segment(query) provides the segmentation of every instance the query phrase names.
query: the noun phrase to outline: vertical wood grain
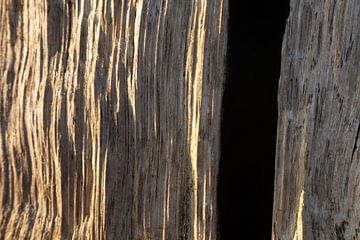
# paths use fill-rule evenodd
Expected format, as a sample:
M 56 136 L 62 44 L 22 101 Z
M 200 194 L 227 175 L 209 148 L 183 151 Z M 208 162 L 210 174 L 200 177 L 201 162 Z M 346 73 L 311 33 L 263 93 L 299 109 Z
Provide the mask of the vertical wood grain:
M 0 239 L 17 239 L 216 239 L 216 179 L 218 168 L 221 106 L 225 69 L 228 5 L 228 0 L 118 0 L 53 0 L 49 1 L 31 0 L 2 0 L 0 6 Z
M 328 0 L 324 1 L 304 0 L 292 0 L 282 50 L 282 65 L 278 97 L 279 107 L 275 186 L 273 216 L 273 240 L 292 239 L 297 240 L 320 239 L 360 239 L 360 163 L 359 141 L 360 110 L 360 2 L 356 0 Z

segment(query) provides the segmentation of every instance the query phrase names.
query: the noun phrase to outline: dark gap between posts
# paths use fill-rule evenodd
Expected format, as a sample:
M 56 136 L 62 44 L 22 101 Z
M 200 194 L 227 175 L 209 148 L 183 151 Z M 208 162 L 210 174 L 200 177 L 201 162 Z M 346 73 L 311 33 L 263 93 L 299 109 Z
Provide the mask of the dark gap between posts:
M 236 240 L 249 239 L 271 239 L 274 170 L 275 164 L 276 129 L 277 119 L 277 91 L 280 72 L 281 49 L 284 30 L 289 11 L 289 0 L 263 1 L 256 1 L 230 0 L 230 8 L 227 63 L 227 76 L 223 101 L 221 149 L 221 154 L 217 193 L 218 199 L 218 239 L 232 239 Z

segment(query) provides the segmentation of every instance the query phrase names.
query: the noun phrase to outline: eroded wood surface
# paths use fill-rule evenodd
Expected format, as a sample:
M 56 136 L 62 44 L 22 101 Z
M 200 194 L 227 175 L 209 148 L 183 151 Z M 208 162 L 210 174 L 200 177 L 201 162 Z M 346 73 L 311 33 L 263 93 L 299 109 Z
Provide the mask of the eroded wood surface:
M 346 239 L 360 239 L 360 154 L 359 150 L 360 106 L 360 0 L 328 0 L 324 1 L 306 0 L 292 0 L 290 15 L 287 23 L 282 52 L 282 67 L 278 97 L 279 109 L 275 187 L 273 217 L 273 240 Z
M 118 0 L 48 0 L 2 0 L 0 6 L 0 239 L 216 239 L 216 179 L 219 155 L 219 131 L 226 45 L 228 0 Z

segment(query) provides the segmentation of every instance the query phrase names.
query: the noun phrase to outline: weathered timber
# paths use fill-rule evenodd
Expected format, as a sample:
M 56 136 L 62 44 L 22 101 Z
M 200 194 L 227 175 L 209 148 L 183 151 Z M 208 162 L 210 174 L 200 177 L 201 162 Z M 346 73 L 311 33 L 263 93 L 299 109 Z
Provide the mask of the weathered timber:
M 328 0 L 324 1 L 306 0 L 292 0 L 290 14 L 285 32 L 282 53 L 282 65 L 278 97 L 279 106 L 275 188 L 274 197 L 272 240 L 302 240 L 360 239 L 360 150 L 359 146 L 360 112 L 360 0 Z
M 2 0 L 0 4 L 0 232 L 0 239 L 122 239 L 126 240 L 161 239 L 216 239 L 216 182 L 219 154 L 219 132 L 226 47 L 228 0 L 59 0 Z

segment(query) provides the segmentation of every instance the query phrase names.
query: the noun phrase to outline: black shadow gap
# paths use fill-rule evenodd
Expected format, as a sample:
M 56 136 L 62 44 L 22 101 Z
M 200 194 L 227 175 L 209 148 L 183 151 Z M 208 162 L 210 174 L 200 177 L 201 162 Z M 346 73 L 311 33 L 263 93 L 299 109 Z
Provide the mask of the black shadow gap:
M 287 17 L 289 13 L 289 0 L 263 1 L 252 1 L 230 0 L 230 8 L 228 42 L 227 77 L 223 101 L 221 156 L 218 183 L 218 213 L 219 239 L 271 239 L 271 233 L 275 155 L 277 114 L 277 92 L 280 69 L 281 45 Z

